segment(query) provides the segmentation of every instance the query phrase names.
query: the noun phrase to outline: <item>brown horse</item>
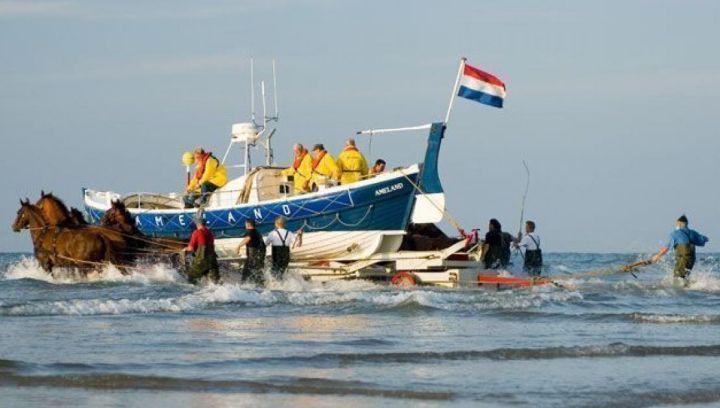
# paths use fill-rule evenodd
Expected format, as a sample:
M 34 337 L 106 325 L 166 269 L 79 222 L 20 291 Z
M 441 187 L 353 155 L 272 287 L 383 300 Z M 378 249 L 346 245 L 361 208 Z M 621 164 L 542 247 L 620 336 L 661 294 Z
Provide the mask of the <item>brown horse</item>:
M 112 244 L 104 235 L 87 228 L 66 228 L 50 225 L 44 217 L 42 211 L 26 199 L 26 201 L 20 201 L 21 206 L 17 213 L 16 219 L 11 228 L 16 232 L 29 228 L 36 257 L 45 271 L 51 272 L 53 267 L 63 267 L 96 268 L 108 263 L 117 263 L 121 257 L 114 253 Z
M 88 225 L 79 209 L 73 207 L 70 211 L 61 199 L 50 193 L 41 192 L 41 198 L 34 204 L 39 208 L 40 208 L 47 222 L 51 225 L 56 225 L 70 227 Z
M 110 228 L 106 228 L 99 226 L 92 226 L 87 223 L 79 209 L 73 207 L 69 210 L 63 201 L 51 193 L 46 193 L 41 190 L 41 196 L 35 205 L 40 209 L 49 225 L 70 228 L 77 228 L 81 227 L 92 228 L 98 233 L 102 234 L 111 242 L 114 252 L 125 254 L 129 251 L 130 244 L 128 241 L 130 236 L 124 236 L 122 233 Z
M 145 235 L 137 228 L 135 221 L 123 202 L 119 200 L 113 200 L 111 203 L 111 208 L 106 211 L 100 221 L 101 226 L 114 228 L 122 232 L 127 237 L 130 249 L 139 255 L 143 254 L 155 257 L 176 254 L 187 245 L 182 241 L 169 239 L 156 238 L 152 238 Z

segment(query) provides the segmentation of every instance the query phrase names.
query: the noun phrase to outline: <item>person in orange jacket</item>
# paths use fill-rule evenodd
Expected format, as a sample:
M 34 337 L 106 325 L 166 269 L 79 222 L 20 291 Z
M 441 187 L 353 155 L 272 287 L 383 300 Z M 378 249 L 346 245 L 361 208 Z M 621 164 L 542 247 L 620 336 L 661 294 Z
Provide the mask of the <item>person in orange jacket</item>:
M 186 208 L 191 208 L 205 205 L 211 193 L 227 183 L 227 172 L 225 166 L 210 152 L 205 152 L 202 147 L 198 147 L 193 152 L 196 171 L 194 176 L 187 185 L 186 193 L 184 200 Z
M 312 173 L 312 159 L 309 153 L 302 144 L 296 144 L 293 146 L 294 158 L 293 165 L 282 171 L 281 175 L 288 176 L 293 176 L 295 194 L 307 192 L 309 191 L 309 183 Z
M 312 173 L 311 180 L 312 189 L 316 190 L 318 185 L 321 184 L 321 180 L 329 180 L 337 177 L 337 166 L 334 158 L 327 152 L 322 144 L 315 144 L 313 148 Z

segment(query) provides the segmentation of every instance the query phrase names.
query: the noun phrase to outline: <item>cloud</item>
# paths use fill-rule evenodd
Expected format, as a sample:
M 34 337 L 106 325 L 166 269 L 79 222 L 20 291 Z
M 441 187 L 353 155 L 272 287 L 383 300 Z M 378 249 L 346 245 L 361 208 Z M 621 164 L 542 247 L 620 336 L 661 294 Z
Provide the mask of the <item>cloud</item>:
M 36 16 L 41 15 L 64 15 L 73 14 L 76 10 L 75 3 L 62 1 L 43 1 L 21 0 L 8 0 L 4 1 L 0 1 L 0 17 Z

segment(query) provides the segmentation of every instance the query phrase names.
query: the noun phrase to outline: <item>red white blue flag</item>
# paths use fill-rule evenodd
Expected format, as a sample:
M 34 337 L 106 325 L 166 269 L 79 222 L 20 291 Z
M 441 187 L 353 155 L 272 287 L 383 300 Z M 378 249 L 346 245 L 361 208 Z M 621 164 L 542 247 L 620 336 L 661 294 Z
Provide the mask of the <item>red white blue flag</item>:
M 499 108 L 503 107 L 504 98 L 506 97 L 506 88 L 504 83 L 499 79 L 493 75 L 466 64 L 459 83 L 458 96 L 476 101 L 481 103 Z

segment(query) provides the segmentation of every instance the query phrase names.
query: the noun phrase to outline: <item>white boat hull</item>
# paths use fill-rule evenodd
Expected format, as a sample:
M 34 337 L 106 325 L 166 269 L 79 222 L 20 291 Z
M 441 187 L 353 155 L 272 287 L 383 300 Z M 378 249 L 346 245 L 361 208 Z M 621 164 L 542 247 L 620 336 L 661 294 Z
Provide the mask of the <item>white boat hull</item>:
M 377 253 L 393 252 L 399 250 L 405 231 L 374 231 L 331 231 L 311 232 L 303 234 L 301 246 L 292 248 L 291 255 L 293 262 L 300 261 L 318 261 L 331 259 L 335 261 L 355 261 L 365 259 Z M 244 257 L 245 250 L 241 250 L 239 256 L 237 249 L 242 238 L 228 238 L 224 239 L 216 239 L 215 245 L 220 259 L 235 259 Z M 268 256 L 271 252 L 268 247 Z

